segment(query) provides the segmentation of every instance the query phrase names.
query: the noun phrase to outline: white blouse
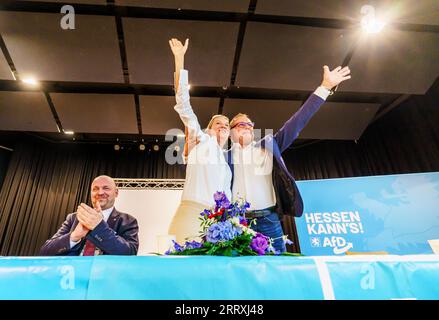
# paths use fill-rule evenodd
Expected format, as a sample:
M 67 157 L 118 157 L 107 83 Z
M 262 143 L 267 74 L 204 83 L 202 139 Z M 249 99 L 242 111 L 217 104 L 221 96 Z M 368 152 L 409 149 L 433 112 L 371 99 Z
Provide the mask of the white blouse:
M 176 95 L 176 104 L 174 108 L 179 115 L 182 121 L 188 129 L 189 141 L 199 140 L 199 142 L 189 152 L 187 160 L 186 179 L 181 200 L 193 201 L 205 205 L 207 209 L 215 204 L 213 197 L 214 193 L 218 191 L 224 191 L 230 201 L 231 199 L 231 182 L 232 174 L 224 156 L 224 150 L 219 146 L 216 136 L 211 136 L 204 132 L 201 128 L 197 118 L 191 107 L 190 102 L 188 83 L 188 71 L 183 69 L 180 72 L 178 89 Z

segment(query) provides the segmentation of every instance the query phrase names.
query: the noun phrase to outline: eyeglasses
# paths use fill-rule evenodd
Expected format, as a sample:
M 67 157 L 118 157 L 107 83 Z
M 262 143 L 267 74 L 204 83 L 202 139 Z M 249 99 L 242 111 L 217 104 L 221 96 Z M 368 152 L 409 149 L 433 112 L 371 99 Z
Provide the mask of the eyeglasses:
M 235 124 L 231 127 L 233 128 L 237 127 L 242 128 L 250 127 L 253 128 L 255 124 L 254 122 L 239 122 Z

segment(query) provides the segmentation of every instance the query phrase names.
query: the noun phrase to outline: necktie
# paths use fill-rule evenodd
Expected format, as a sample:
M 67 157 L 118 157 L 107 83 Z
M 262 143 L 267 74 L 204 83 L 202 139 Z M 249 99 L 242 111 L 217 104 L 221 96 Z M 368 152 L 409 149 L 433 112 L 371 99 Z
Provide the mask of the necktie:
M 86 240 L 86 242 L 83 253 L 83 256 L 94 256 L 95 254 L 95 245 L 91 242 L 92 241 Z

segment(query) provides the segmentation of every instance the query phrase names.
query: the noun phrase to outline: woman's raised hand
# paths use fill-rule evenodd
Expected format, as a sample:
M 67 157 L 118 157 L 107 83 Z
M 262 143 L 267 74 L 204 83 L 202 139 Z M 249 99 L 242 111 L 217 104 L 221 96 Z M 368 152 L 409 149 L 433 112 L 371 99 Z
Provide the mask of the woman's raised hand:
M 183 45 L 178 39 L 172 38 L 169 42 L 170 47 L 175 57 L 184 57 L 185 54 L 188 48 L 189 43 L 189 39 L 187 39 L 185 40 L 185 44 Z

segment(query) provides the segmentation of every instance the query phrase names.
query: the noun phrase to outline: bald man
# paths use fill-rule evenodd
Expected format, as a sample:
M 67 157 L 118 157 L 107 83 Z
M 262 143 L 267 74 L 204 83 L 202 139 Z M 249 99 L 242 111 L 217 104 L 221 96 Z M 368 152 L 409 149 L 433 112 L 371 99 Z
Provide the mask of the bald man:
M 40 254 L 49 256 L 56 255 L 86 256 L 101 255 L 136 255 L 138 250 L 138 227 L 137 220 L 128 214 L 117 211 L 114 206 L 114 202 L 118 195 L 118 190 L 114 181 L 111 177 L 102 175 L 95 178 L 92 183 L 91 188 L 91 199 L 93 208 L 82 202 L 78 207 L 77 212 L 69 214 L 65 221 L 57 232 L 51 239 L 47 240 L 40 250 Z

